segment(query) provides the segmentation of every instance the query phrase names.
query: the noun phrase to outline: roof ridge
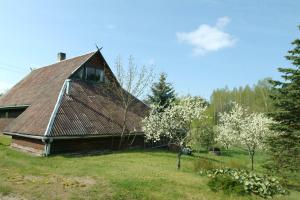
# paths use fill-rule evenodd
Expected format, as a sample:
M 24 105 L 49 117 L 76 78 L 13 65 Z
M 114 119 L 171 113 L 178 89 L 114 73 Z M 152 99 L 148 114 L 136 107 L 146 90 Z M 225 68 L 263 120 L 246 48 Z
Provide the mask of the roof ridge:
M 90 54 L 92 55 L 96 53 L 98 50 L 97 51 L 93 51 L 79 56 L 77 56 L 67 59 L 57 62 L 56 62 L 52 64 L 40 67 L 33 70 L 31 71 L 36 71 L 44 68 L 53 66 L 59 63 L 61 63 L 67 61 L 71 61 L 71 60 L 86 56 Z

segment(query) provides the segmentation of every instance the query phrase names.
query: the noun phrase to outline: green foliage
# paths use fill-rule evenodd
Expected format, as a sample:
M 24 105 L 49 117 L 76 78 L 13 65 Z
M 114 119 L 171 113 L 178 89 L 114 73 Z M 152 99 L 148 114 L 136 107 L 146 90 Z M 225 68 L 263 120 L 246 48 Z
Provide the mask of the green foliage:
M 160 74 L 159 82 L 154 83 L 151 89 L 152 94 L 150 95 L 148 95 L 148 102 L 149 104 L 153 104 L 159 107 L 160 109 L 159 111 L 161 112 L 162 111 L 170 105 L 170 103 L 174 101 L 175 99 L 175 92 L 171 84 L 167 82 L 166 81 L 167 76 L 163 73 Z
M 242 184 L 238 181 L 234 179 L 227 175 L 217 175 L 219 176 L 215 176 L 209 180 L 208 185 L 211 190 L 215 192 L 219 191 L 223 191 L 226 194 L 237 193 L 235 194 L 243 195 L 246 193 Z
M 199 150 L 200 148 L 201 147 L 206 149 L 207 150 L 215 144 L 215 138 L 214 125 L 213 118 L 209 116 L 207 110 L 205 113 L 205 118 L 204 116 L 201 120 L 197 120 L 193 122 L 192 127 L 193 127 L 191 131 L 191 142 L 190 142 L 193 149 Z
M 269 198 L 275 195 L 284 195 L 288 193 L 280 184 L 279 182 L 276 178 L 267 176 L 268 175 L 259 175 L 249 171 L 241 169 L 223 168 L 219 169 L 214 169 L 206 171 L 207 176 L 212 178 L 215 181 L 219 180 L 223 182 L 218 184 L 222 185 L 220 186 L 228 184 L 229 185 L 228 187 L 233 185 L 235 184 L 227 180 L 229 176 L 231 179 L 236 181 L 243 186 L 245 194 L 246 193 L 252 193 L 260 196 L 264 198 Z M 222 178 L 215 178 L 219 176 L 225 176 Z
M 291 43 L 295 47 L 287 53 L 286 59 L 290 61 L 294 67 L 292 68 L 279 68 L 278 71 L 282 73 L 283 81 L 277 81 L 273 80 L 269 82 L 272 83 L 274 92 L 271 96 L 273 100 L 276 111 L 270 114 L 278 123 L 273 125 L 272 129 L 281 134 L 275 134 L 269 138 L 268 145 L 269 143 L 269 151 L 272 158 L 268 169 L 278 171 L 283 175 L 291 171 L 300 171 L 300 123 L 299 124 L 300 116 L 300 67 L 300 39 L 297 39 Z
M 217 123 L 218 119 L 219 113 L 227 112 L 232 109 L 232 102 L 235 102 L 244 107 L 248 107 L 250 112 L 254 112 L 267 113 L 273 110 L 272 100 L 269 95 L 272 93 L 271 85 L 269 82 L 270 78 L 266 78 L 257 82 L 253 87 L 248 86 L 230 89 L 226 87 L 222 89 L 218 89 L 214 90 L 211 96 L 210 103 L 209 111 L 211 116 L 213 116 L 214 122 Z

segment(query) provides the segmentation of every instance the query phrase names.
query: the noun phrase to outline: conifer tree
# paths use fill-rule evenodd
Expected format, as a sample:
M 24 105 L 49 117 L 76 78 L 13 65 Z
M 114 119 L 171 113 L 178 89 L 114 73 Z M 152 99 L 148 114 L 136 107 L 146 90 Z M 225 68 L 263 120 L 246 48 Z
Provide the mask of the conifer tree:
M 164 109 L 168 107 L 171 102 L 175 100 L 175 93 L 173 88 L 171 84 L 166 82 L 166 78 L 167 78 L 166 74 L 162 73 L 160 75 L 159 82 L 154 83 L 151 89 L 152 94 L 150 95 L 148 95 L 148 102 L 157 106 L 158 108 L 159 106 L 159 112 L 163 111 Z
M 272 80 L 271 82 L 273 86 L 274 92 L 270 97 L 274 100 L 274 104 L 276 111 L 270 114 L 278 123 L 272 125 L 272 129 L 276 131 L 279 134 L 274 134 L 269 140 L 271 159 L 271 169 L 283 172 L 298 171 L 300 166 L 299 148 L 300 144 L 300 39 L 296 39 L 291 44 L 295 47 L 287 53 L 286 59 L 290 61 L 294 67 L 288 68 L 278 68 L 278 71 L 282 73 L 283 81 L 278 81 Z

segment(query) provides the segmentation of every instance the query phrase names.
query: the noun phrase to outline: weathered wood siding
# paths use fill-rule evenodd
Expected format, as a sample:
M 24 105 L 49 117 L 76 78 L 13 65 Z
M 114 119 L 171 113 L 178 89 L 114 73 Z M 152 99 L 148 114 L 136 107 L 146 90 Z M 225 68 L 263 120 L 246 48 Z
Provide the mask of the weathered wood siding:
M 120 137 L 106 137 L 104 138 L 93 138 L 83 139 L 61 140 L 54 140 L 51 145 L 50 155 L 51 154 L 69 153 L 82 152 L 98 151 L 107 150 L 118 150 L 120 139 Z M 136 136 L 136 137 L 131 147 L 142 148 L 144 147 L 144 137 L 142 136 Z M 125 149 L 130 147 L 127 145 L 128 141 L 126 136 L 125 140 L 122 145 L 122 149 Z M 133 138 L 134 137 L 130 137 L 129 142 L 131 142 Z
M 11 146 L 20 150 L 28 152 L 35 154 L 37 154 L 42 155 L 44 150 L 44 145 L 42 141 L 41 140 L 28 138 L 16 136 L 12 136 L 12 139 Z

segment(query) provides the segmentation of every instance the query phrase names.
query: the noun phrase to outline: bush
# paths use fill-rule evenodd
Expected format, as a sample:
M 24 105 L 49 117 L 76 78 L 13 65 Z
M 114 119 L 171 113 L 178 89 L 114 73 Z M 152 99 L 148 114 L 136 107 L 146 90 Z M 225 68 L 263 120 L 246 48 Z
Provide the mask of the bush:
M 260 175 L 247 171 L 248 170 L 238 169 L 224 168 L 222 169 L 216 169 L 208 170 L 207 169 L 206 174 L 213 179 L 214 179 L 219 176 L 227 176 L 234 180 L 238 182 L 243 186 L 245 194 L 246 193 L 252 193 L 260 196 L 264 198 L 269 198 L 275 195 L 279 194 L 284 195 L 288 193 L 280 184 L 278 180 L 276 178 L 267 176 L 265 175 Z
M 220 175 L 213 177 L 208 183 L 209 188 L 214 192 L 221 191 L 222 191 L 226 194 L 236 193 L 237 194 L 244 195 L 245 193 L 245 191 L 243 185 L 238 181 L 231 178 L 230 176 L 226 175 Z

